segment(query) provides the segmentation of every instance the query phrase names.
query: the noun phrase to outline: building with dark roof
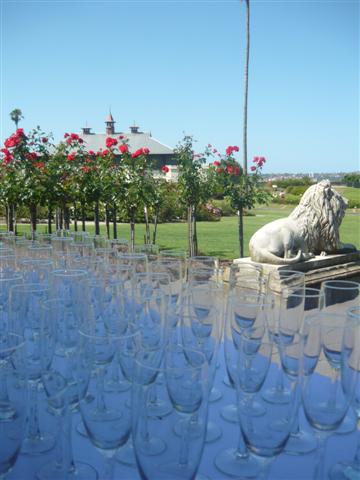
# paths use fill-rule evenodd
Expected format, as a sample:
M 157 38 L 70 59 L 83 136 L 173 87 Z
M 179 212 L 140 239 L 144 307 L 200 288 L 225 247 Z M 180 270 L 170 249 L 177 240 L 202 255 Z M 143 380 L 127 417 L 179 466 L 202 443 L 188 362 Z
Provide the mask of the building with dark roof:
M 152 136 L 151 132 L 142 132 L 136 124 L 130 126 L 130 132 L 115 131 L 115 121 L 110 111 L 105 121 L 105 133 L 92 133 L 90 127 L 83 127 L 80 136 L 83 140 L 87 150 L 92 150 L 95 152 L 106 149 L 106 138 L 109 137 L 116 138 L 120 142 L 118 136 L 123 135 L 129 145 L 130 152 L 134 152 L 141 148 L 149 148 L 150 152 L 149 156 L 152 161 L 155 168 L 160 170 L 163 165 L 174 165 L 176 164 L 174 152 L 172 148 L 162 143 Z

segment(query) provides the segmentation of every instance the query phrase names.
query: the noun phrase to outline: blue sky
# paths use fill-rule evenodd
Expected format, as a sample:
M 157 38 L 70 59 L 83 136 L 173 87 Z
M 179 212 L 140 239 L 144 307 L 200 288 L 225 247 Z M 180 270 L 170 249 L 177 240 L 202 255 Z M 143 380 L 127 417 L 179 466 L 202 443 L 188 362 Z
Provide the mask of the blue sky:
M 27 130 L 38 125 L 60 139 L 65 131 L 79 131 L 86 122 L 96 132 L 104 132 L 104 121 L 110 105 L 118 130 L 127 131 L 134 120 L 145 130 L 164 143 L 174 147 L 186 132 L 197 139 L 196 150 L 200 152 L 209 141 L 222 151 L 230 144 L 242 146 L 243 71 L 245 40 L 245 4 L 239 0 L 143 1 L 1 1 L 1 141 L 15 129 L 8 113 L 14 108 L 21 108 L 25 117 L 20 125 Z M 259 154 L 267 158 L 266 172 L 290 172 L 351 171 L 359 169 L 359 0 L 320 1 L 274 0 L 252 0 L 251 5 L 251 56 L 250 61 L 248 146 L 249 158 Z

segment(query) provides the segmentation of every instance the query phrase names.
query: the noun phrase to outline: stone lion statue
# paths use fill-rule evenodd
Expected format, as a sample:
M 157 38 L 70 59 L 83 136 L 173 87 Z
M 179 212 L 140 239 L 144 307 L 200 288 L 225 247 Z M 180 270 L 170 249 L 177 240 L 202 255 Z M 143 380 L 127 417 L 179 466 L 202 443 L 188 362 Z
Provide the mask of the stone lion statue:
M 323 180 L 307 189 L 303 195 L 299 204 L 287 218 L 279 219 L 269 223 L 260 228 L 250 239 L 249 246 L 251 259 L 256 262 L 275 264 L 292 264 L 307 260 L 318 254 L 323 255 L 345 251 L 356 251 L 355 246 L 341 244 L 339 238 L 339 228 L 345 213 L 347 202 L 337 191 L 332 188 L 329 180 Z

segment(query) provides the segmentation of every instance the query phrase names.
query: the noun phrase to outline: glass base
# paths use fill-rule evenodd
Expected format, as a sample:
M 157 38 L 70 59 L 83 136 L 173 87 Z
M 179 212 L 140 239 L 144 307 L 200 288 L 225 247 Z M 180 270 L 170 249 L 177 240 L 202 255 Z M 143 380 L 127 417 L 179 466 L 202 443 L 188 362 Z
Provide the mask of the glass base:
M 219 439 L 222 435 L 222 429 L 215 423 L 211 421 L 208 421 L 206 429 L 206 433 L 205 442 L 210 443 L 214 442 Z M 189 430 L 188 434 L 190 439 L 194 439 L 200 437 L 203 433 L 203 425 L 195 422 L 194 423 L 190 422 Z M 174 428 L 174 433 L 179 437 L 181 437 L 183 430 L 184 420 L 180 420 L 175 423 Z
M 37 437 L 33 438 L 29 437 L 25 437 L 22 442 L 21 453 L 27 455 L 36 455 L 41 454 L 50 450 L 54 447 L 55 443 L 55 438 L 52 434 L 46 433 L 42 433 Z
M 284 452 L 289 455 L 302 455 L 310 453 L 316 450 L 318 445 L 316 438 L 308 432 L 300 430 L 296 433 L 291 434 L 287 442 L 285 447 Z
M 264 400 L 270 403 L 279 404 L 285 404 L 290 402 L 290 397 L 291 399 L 290 392 L 287 390 L 274 387 L 272 388 L 267 389 L 263 392 L 262 396 Z
M 347 434 L 353 432 L 356 428 L 356 421 L 355 417 L 352 413 L 348 413 L 341 424 L 335 432 L 337 434 Z
M 219 471 L 226 474 L 231 476 L 249 479 L 254 478 L 258 478 L 261 471 L 262 466 L 260 462 L 256 459 L 248 454 L 242 455 L 238 453 L 237 449 L 233 448 L 220 452 L 215 458 L 215 465 Z
M 188 479 L 193 478 L 194 473 L 197 467 L 189 462 L 186 464 L 181 464 L 177 461 L 164 464 L 158 466 L 159 471 L 166 474 L 171 478 L 179 478 Z
M 167 447 L 164 441 L 157 437 L 153 436 L 142 442 L 138 441 L 137 446 L 139 450 L 146 454 L 148 456 L 155 456 L 161 454 L 166 448 Z
M 91 466 L 85 463 L 81 462 L 75 462 L 75 469 L 70 472 L 65 473 L 56 461 L 51 461 L 41 467 L 39 471 L 36 474 L 36 478 L 39 480 L 62 480 L 65 478 L 69 480 L 96 480 L 99 478 L 96 470 Z
M 133 445 L 131 439 L 129 439 L 129 440 L 124 446 L 120 447 L 116 453 L 114 458 L 117 462 L 130 467 L 136 467 L 136 460 Z
M 263 415 L 266 411 L 266 408 L 259 402 L 255 400 L 254 400 L 251 405 L 250 407 L 244 403 L 240 402 L 240 404 L 241 412 L 246 415 L 255 416 L 259 416 Z
M 220 416 L 226 421 L 232 423 L 238 423 L 239 421 L 238 413 L 237 408 L 235 404 L 231 404 L 222 408 L 220 412 Z
M 209 402 L 215 402 L 221 399 L 223 395 L 221 391 L 218 389 L 214 387 L 213 387 L 210 392 L 209 398 Z
M 76 432 L 80 435 L 87 438 L 88 436 L 87 432 L 84 425 L 82 421 L 80 421 L 76 426 Z
M 348 463 L 338 463 L 330 470 L 329 475 L 329 480 L 360 480 L 360 465 L 353 462 Z
M 155 402 L 151 402 L 147 404 L 147 415 L 151 417 L 163 417 L 168 415 L 172 413 L 173 409 L 170 403 L 167 402 L 158 398 L 157 398 Z
M 227 386 L 231 388 L 233 388 L 233 387 L 230 381 L 228 376 L 225 376 L 223 379 L 223 383 Z
M 124 392 L 130 389 L 131 387 L 131 383 L 126 381 L 126 380 L 117 380 L 110 378 L 110 379 L 104 382 L 104 391 L 107 392 Z

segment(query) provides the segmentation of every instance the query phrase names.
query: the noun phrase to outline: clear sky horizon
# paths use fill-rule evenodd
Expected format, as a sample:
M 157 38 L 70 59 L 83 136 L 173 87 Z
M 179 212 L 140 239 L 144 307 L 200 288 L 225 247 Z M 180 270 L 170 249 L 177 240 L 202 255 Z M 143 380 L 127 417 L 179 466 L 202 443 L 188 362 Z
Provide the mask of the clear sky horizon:
M 25 118 L 20 124 L 26 131 L 39 125 L 58 141 L 65 132 L 78 131 L 87 123 L 97 134 L 105 131 L 104 121 L 110 106 L 118 131 L 126 131 L 134 121 L 160 141 L 174 147 L 184 134 L 192 134 L 197 141 L 195 151 L 202 151 L 209 142 L 222 152 L 229 145 L 238 145 L 242 155 L 243 97 L 243 72 L 245 49 L 245 2 L 238 0 L 91 1 L 1 0 L 0 141 L 15 130 L 8 113 L 15 108 L 20 108 Z M 251 39 L 249 89 L 248 145 L 249 164 L 254 155 L 266 156 L 267 161 L 264 172 L 330 172 L 359 170 L 359 0 L 308 1 L 288 0 L 250 0 L 251 16 Z

